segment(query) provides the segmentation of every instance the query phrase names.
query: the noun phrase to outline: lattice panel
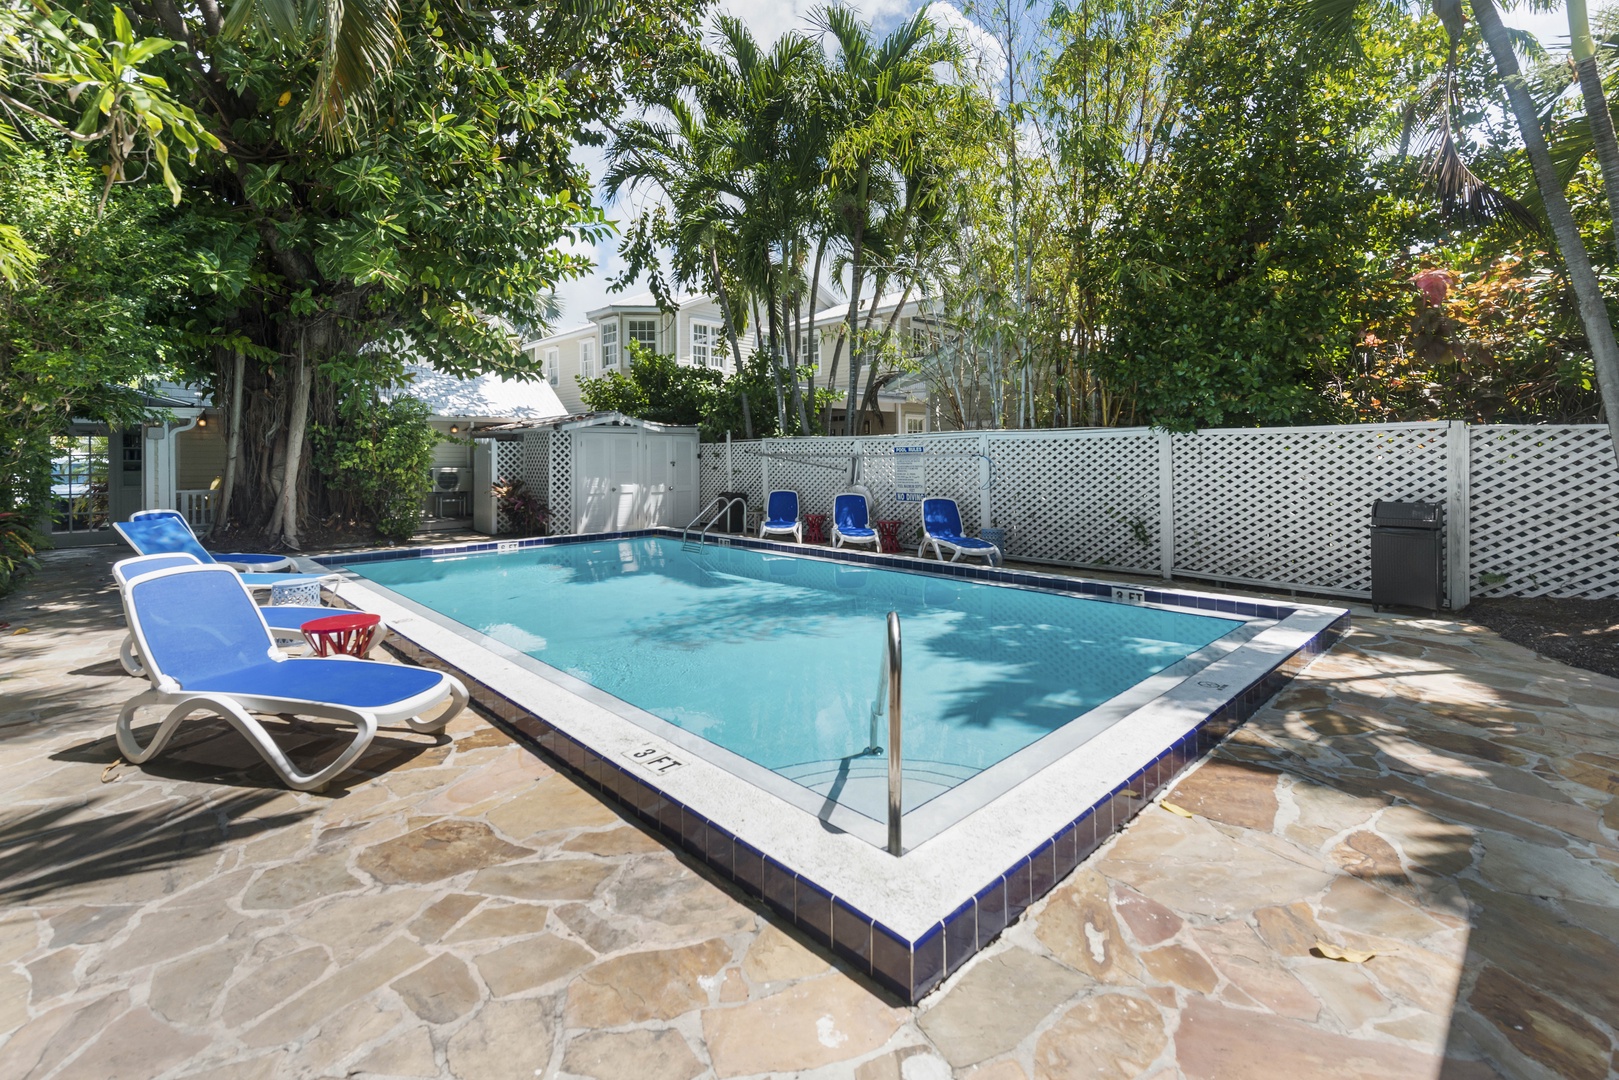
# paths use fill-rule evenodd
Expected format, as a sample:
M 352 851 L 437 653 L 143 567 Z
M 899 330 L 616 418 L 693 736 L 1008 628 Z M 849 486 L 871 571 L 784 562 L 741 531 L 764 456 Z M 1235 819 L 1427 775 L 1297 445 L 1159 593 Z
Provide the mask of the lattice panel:
M 726 446 L 722 443 L 706 443 L 699 446 L 698 460 L 699 464 L 699 506 L 706 506 L 722 491 L 729 490 L 726 468 Z
M 963 530 L 966 535 L 976 535 L 982 526 L 980 478 L 981 440 L 977 435 L 940 435 L 929 436 L 924 442 L 927 448 L 925 455 L 927 490 L 930 496 L 948 497 L 956 500 L 961 514 Z M 915 505 L 916 523 L 920 527 L 920 507 Z M 895 442 L 905 442 L 909 437 L 899 437 Z
M 1121 432 L 1041 434 L 999 433 L 989 440 L 992 463 L 992 510 L 996 525 L 1009 529 L 1008 546 L 1012 557 L 1148 573 L 1160 571 L 1159 438 L 1150 431 L 1131 430 Z
M 1619 596 L 1619 473 L 1606 427 L 1593 425 L 1542 427 L 1477 426 L 1470 429 L 1471 586 L 1473 598 L 1504 595 L 1602 598 Z
M 505 478 L 520 477 L 535 491 L 546 491 L 544 486 L 535 486 L 524 467 L 525 447 L 533 437 L 529 436 L 522 440 L 496 441 L 495 477 L 497 481 Z M 497 513 L 496 530 L 500 535 L 514 531 L 514 525 L 497 501 Z
M 554 430 L 548 433 L 549 501 L 553 531 L 557 533 L 572 533 L 574 529 L 574 520 L 572 512 L 573 450 L 571 432 Z
M 722 490 L 733 490 L 747 493 L 751 506 L 764 506 L 762 458 L 751 449 L 761 448 L 764 442 L 758 440 L 732 443 L 732 472 L 731 481 L 734 486 Z
M 1279 429 L 1178 435 L 1173 440 L 1176 574 L 1221 577 L 1363 597 L 1370 597 L 1370 509 L 1375 499 L 1445 501 L 1447 492 L 1446 429 L 1441 425 L 1351 428 Z
M 849 489 L 850 459 L 855 450 L 856 440 L 848 437 L 823 437 L 811 440 L 797 439 L 776 439 L 764 441 L 759 447 L 773 455 L 768 460 L 769 484 L 772 490 L 793 490 L 799 494 L 801 513 L 831 515 L 835 496 Z

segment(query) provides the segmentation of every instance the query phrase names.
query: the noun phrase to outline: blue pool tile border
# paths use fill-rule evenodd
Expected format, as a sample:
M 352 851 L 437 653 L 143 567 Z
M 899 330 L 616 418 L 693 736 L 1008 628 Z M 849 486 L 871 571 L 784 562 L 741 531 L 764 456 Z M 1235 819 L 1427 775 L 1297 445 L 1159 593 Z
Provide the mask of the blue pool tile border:
M 762 903 L 855 971 L 907 1003 L 915 1004 L 1013 923 L 1145 807 L 1186 768 L 1204 757 L 1349 630 L 1350 618 L 1346 612 L 1245 687 L 1150 762 L 986 884 L 967 901 L 913 940 L 905 937 L 602 756 L 496 690 L 400 635 L 391 636 L 388 646 L 414 662 L 451 669 L 464 681 L 474 701 L 516 740 L 562 767 L 582 786 L 618 804 L 631 817 L 756 902 Z M 1038 587 L 1111 597 L 1110 585 L 956 564 L 937 564 L 951 576 L 1010 582 L 1021 578 Z M 321 561 L 334 565 L 498 550 L 495 542 L 395 552 L 373 552 Z M 1279 620 L 1294 612 L 1291 607 L 1234 599 L 1235 613 Z M 846 561 L 936 572 L 934 566 L 884 557 L 859 556 Z M 1186 607 L 1174 594 L 1145 589 L 1148 602 Z M 592 541 L 671 533 L 660 529 L 590 536 Z M 518 541 L 520 547 L 536 547 L 582 540 L 571 536 Z M 745 541 L 742 545 L 792 553 L 793 546 Z

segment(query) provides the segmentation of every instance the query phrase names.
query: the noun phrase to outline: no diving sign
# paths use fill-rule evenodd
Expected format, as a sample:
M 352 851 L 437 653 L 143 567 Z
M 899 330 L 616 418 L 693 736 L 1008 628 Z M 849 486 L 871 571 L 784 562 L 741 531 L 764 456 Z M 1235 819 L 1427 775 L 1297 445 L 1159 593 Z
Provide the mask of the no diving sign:
M 897 502 L 921 502 L 925 497 L 925 488 L 924 446 L 901 446 L 897 445 L 893 447 L 894 459 L 894 479 Z

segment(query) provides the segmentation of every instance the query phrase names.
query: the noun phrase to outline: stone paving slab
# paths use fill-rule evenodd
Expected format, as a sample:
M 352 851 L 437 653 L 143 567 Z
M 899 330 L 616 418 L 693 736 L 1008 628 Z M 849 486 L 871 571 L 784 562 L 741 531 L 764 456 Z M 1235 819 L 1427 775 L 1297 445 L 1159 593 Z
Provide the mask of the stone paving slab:
M 40 576 L 0 609 L 19 632 L 0 642 L 0 1004 L 0 1080 L 15 1078 L 546 1077 L 667 1080 L 776 1076 L 877 1080 L 1101 1078 L 1603 1078 L 1619 1065 L 1619 682 L 1542 660 L 1467 622 L 1358 615 L 1351 636 L 918 1008 L 902 1008 L 766 917 L 469 711 L 453 720 L 446 739 L 385 730 L 356 769 L 321 795 L 289 793 L 222 722 L 200 720 L 144 769 L 118 765 L 111 729 L 119 704 L 142 687 L 116 665 L 122 623 L 107 571 L 116 552 L 53 552 Z M 287 723 L 285 737 L 310 755 L 335 747 L 342 733 Z

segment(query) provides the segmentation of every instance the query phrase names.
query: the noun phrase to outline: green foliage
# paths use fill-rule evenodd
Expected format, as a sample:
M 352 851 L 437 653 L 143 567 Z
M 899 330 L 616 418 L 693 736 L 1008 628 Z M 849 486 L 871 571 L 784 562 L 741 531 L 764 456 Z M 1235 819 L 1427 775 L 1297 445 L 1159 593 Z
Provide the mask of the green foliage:
M 76 417 L 120 424 L 138 420 L 142 411 L 132 386 L 165 373 L 180 342 L 167 314 L 189 288 L 183 228 L 164 225 L 169 215 L 155 189 L 133 190 L 98 216 L 94 205 L 102 180 L 93 168 L 37 142 L 0 155 L 0 220 L 13 222 L 30 250 L 41 256 L 35 276 L 14 289 L 0 289 L 0 508 L 20 510 L 32 521 L 49 511 L 51 440 Z
M 1140 418 L 1172 429 L 1331 420 L 1340 414 L 1320 389 L 1321 376 L 1345 355 L 1367 315 L 1366 293 L 1388 269 L 1390 206 L 1369 170 L 1362 134 L 1376 123 L 1386 104 L 1364 82 L 1365 69 L 1329 71 L 1310 52 L 1309 43 L 1258 6 L 1236 6 L 1178 58 L 1187 102 L 1164 164 L 1123 240 L 1128 263 L 1104 361 L 1113 381 L 1131 386 Z
M 593 411 L 615 411 L 637 418 L 666 424 L 697 425 L 705 423 L 726 380 L 720 372 L 713 369 L 680 365 L 674 357 L 657 353 L 633 341 L 627 342 L 628 372 L 609 371 L 598 378 L 580 380 L 582 401 Z
M 364 399 L 345 411 L 342 425 L 330 428 L 318 426 L 311 433 L 317 466 L 331 491 L 344 493 L 352 519 L 374 525 L 378 536 L 397 543 L 409 539 L 420 525 L 423 503 L 432 488 L 433 449 L 442 437 L 428 424 L 429 407 L 417 399 L 401 395 L 388 403 Z
M 18 511 L 0 510 L 0 598 L 12 591 L 21 580 L 37 566 L 36 552 L 44 540 L 29 515 Z

